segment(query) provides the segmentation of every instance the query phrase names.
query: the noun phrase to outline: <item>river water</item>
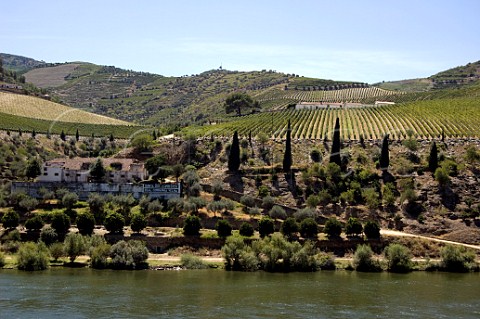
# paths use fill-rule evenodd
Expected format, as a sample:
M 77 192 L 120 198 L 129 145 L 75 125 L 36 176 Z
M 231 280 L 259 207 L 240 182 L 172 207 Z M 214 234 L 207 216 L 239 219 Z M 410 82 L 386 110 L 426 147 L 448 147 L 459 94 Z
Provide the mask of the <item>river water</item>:
M 0 318 L 245 318 L 444 318 L 480 318 L 480 274 L 459 274 L 418 272 L 407 274 L 377 273 L 373 274 L 344 271 L 326 271 L 314 273 L 273 274 L 262 272 L 249 273 L 229 272 L 221 270 L 175 271 L 120 271 L 62 268 L 32 273 L 13 270 L 0 270 Z

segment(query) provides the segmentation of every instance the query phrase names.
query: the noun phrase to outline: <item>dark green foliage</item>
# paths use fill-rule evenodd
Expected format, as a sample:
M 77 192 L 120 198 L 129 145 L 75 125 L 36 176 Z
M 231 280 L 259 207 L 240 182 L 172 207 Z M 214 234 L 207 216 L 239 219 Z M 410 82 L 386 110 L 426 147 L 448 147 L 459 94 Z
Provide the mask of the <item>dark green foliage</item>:
M 439 184 L 440 188 L 444 188 L 450 184 L 450 177 L 447 170 L 446 169 L 442 167 L 438 167 L 435 171 L 434 175 L 435 179 Z
M 274 219 L 284 219 L 288 216 L 287 215 L 285 211 L 281 206 L 275 205 L 274 205 L 269 212 L 269 216 Z
M 253 197 L 249 195 L 243 195 L 240 199 L 240 203 L 247 207 L 254 207 L 255 205 L 255 201 L 254 197 Z
M 48 249 L 45 244 L 41 242 L 39 243 L 28 242 L 21 245 L 18 252 L 17 261 L 17 265 L 18 269 L 30 271 L 43 270 L 48 268 L 49 258 L 49 253 Z
M 271 218 L 267 217 L 263 217 L 259 222 L 258 225 L 260 237 L 262 237 L 262 238 L 271 234 L 274 233 L 274 222 Z
M 147 220 L 145 216 L 143 214 L 139 213 L 134 213 L 133 215 L 132 213 L 130 228 L 131 226 L 132 231 L 137 232 L 137 233 L 143 230 L 147 225 Z
M 18 226 L 19 224 L 19 214 L 15 211 L 11 209 L 4 213 L 4 214 L 2 218 L 3 227 L 8 228 L 14 228 Z
M 305 218 L 300 224 L 300 232 L 303 238 L 311 238 L 316 239 L 318 234 L 318 225 L 316 221 L 313 218 L 309 217 L 310 218 Z
M 357 218 L 351 217 L 350 217 L 347 222 L 346 226 L 345 227 L 345 232 L 347 236 L 360 236 L 363 231 L 363 227 L 359 220 Z
M 391 244 L 385 248 L 384 253 L 387 263 L 388 270 L 391 272 L 396 272 L 403 273 L 411 271 L 412 267 L 412 263 L 411 258 L 412 258 L 410 250 L 406 247 L 400 244 Z
M 226 220 L 220 219 L 222 220 L 218 220 L 215 226 L 215 228 L 219 237 L 225 238 L 232 235 L 232 227 L 228 221 Z
M 321 162 L 322 158 L 322 156 L 320 150 L 316 149 L 314 149 L 310 152 L 310 156 L 312 161 L 317 163 Z
M 86 249 L 86 245 L 84 237 L 80 234 L 76 233 L 70 233 L 65 237 L 64 244 L 64 249 L 65 255 L 69 257 L 71 263 L 73 263 L 78 256 L 84 253 Z
M 114 233 L 121 233 L 123 232 L 123 228 L 125 224 L 125 220 L 123 216 L 121 214 L 114 212 L 110 212 L 107 216 L 105 220 L 105 227 L 109 232 Z
M 229 171 L 233 172 L 237 172 L 240 166 L 240 151 L 238 135 L 237 131 L 235 131 L 233 136 L 229 154 L 228 159 L 228 167 Z
M 167 177 L 163 174 L 167 172 L 161 172 L 161 170 L 165 170 L 163 168 L 165 164 L 165 158 L 163 154 L 159 154 L 155 156 L 150 158 L 145 161 L 145 168 L 148 172 L 149 175 L 154 179 L 161 179 Z
M 206 269 L 208 268 L 208 264 L 204 262 L 201 258 L 192 254 L 183 254 L 181 257 L 181 263 L 184 269 Z
M 296 233 L 300 232 L 299 231 L 299 226 L 295 219 L 296 218 L 290 217 L 286 219 L 285 220 L 282 224 L 280 231 L 285 237 L 290 239 L 295 237 Z
M 42 219 L 40 215 L 36 214 L 34 216 L 28 219 L 25 223 L 25 228 L 29 231 L 37 231 L 41 230 L 44 225 L 44 221 Z
M 70 210 L 74 208 L 78 201 L 78 195 L 74 193 L 70 192 L 67 192 L 62 198 L 62 205 L 67 209 L 65 210 Z
M 80 137 L 79 132 L 77 127 L 75 137 L 77 142 L 78 142 Z
M 474 263 L 475 259 L 475 254 L 472 250 L 468 250 L 464 247 L 451 245 L 447 245 L 440 250 L 441 263 L 440 265 L 442 270 L 454 272 L 466 272 L 471 268 Z
M 59 236 L 60 238 L 64 237 L 66 233 L 68 233 L 70 226 L 70 219 L 65 213 L 61 212 L 57 212 L 52 214 L 51 221 L 51 226 Z
M 186 236 L 199 236 L 200 234 L 201 225 L 201 221 L 199 217 L 198 216 L 190 215 L 185 219 L 183 229 L 185 237 Z
M 290 119 L 288 122 L 286 137 L 285 147 L 285 151 L 283 161 L 283 171 L 286 172 L 290 172 L 292 164 L 292 158 L 291 139 L 291 134 Z
M 380 227 L 377 221 L 367 221 L 364 226 L 363 229 L 364 227 L 363 231 L 367 239 L 379 239 L 380 237 Z
M 60 137 L 62 141 L 65 141 L 66 139 L 66 135 L 63 129 L 60 134 Z
M 41 174 L 41 165 L 39 160 L 35 157 L 32 157 L 27 163 L 25 170 L 25 176 L 30 179 L 34 179 L 35 178 Z
M 103 164 L 103 161 L 99 158 L 91 165 L 89 173 L 91 180 L 95 182 L 101 182 L 103 181 L 106 174 L 106 170 Z
M 225 103 L 225 107 L 226 113 L 230 113 L 235 111 L 238 116 L 242 116 L 242 111 L 248 111 L 246 110 L 255 111 L 259 108 L 259 103 L 253 100 L 248 94 L 242 93 L 234 93 L 226 98 Z
M 341 164 L 341 155 L 340 151 L 341 151 L 340 130 L 339 118 L 337 116 L 336 120 L 332 139 L 332 145 L 330 159 L 330 163 L 334 163 L 338 165 L 340 168 Z
M 239 232 L 239 233 L 241 236 L 250 237 L 254 235 L 254 230 L 253 226 L 249 223 L 247 222 L 243 222 L 240 227 Z
M 95 220 L 94 215 L 88 212 L 84 212 L 77 215 L 76 223 L 80 234 L 85 235 L 91 235 L 93 232 L 95 225 Z
M 383 139 L 379 163 L 380 165 L 380 169 L 383 171 L 388 171 L 389 163 L 389 136 L 390 135 L 386 134 Z
M 48 246 L 49 246 L 54 243 L 58 240 L 58 235 L 54 228 L 48 226 L 44 228 L 43 228 L 40 234 L 40 240 Z
M 435 142 L 433 142 L 430 149 L 430 152 L 428 160 L 428 168 L 430 172 L 434 173 L 438 167 L 438 152 L 437 147 Z
M 55 262 L 61 257 L 65 256 L 63 243 L 56 242 L 56 243 L 51 244 L 48 248 L 51 256 L 54 260 Z
M 325 224 L 324 229 L 324 233 L 326 233 L 329 238 L 339 238 L 342 231 L 342 224 L 336 218 L 332 217 L 326 221 Z
M 135 240 L 126 241 L 122 240 L 111 246 L 110 250 L 111 264 L 112 268 L 117 269 L 143 269 L 147 267 L 148 250 L 147 249 L 144 242 Z
M 96 222 L 99 224 L 103 224 L 105 217 L 105 212 L 104 208 L 105 204 L 105 198 L 102 196 L 96 193 L 91 193 L 88 198 L 88 203 L 90 210 L 94 217 Z
M 374 272 L 381 271 L 381 267 L 373 258 L 373 252 L 369 245 L 358 245 L 354 255 L 353 262 L 353 266 L 355 270 L 365 272 Z
M 130 143 L 136 153 L 142 153 L 146 152 L 147 153 L 151 152 L 152 145 L 153 143 L 153 139 L 151 135 L 147 134 L 138 134 L 140 135 L 136 135 Z
M 92 268 L 99 269 L 104 269 L 108 267 L 108 258 L 110 254 L 111 245 L 104 243 L 93 248 L 93 249 L 91 253 L 91 264 Z

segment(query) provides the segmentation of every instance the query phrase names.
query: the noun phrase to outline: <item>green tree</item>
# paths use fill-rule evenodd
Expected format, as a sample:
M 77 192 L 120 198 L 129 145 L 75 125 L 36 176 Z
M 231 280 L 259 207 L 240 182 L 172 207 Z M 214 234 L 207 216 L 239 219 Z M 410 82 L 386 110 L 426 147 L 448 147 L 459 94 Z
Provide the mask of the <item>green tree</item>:
M 256 111 L 259 107 L 259 103 L 255 101 L 248 95 L 244 93 L 233 93 L 226 98 L 225 103 L 225 107 L 226 113 L 236 112 L 238 116 L 242 116 L 242 111 L 251 110 Z
M 103 181 L 106 174 L 106 170 L 103 164 L 103 162 L 100 158 L 96 158 L 98 159 L 90 166 L 90 169 L 89 174 L 91 179 L 95 182 L 101 182 Z
M 18 252 L 17 259 L 17 265 L 18 269 L 30 271 L 43 270 L 48 268 L 49 260 L 49 251 L 45 244 L 41 242 L 40 243 L 26 242 L 21 245 Z
M 49 246 L 54 243 L 58 240 L 58 235 L 54 228 L 49 226 L 45 226 L 41 231 L 40 236 L 40 240 L 48 246 Z
M 363 231 L 367 239 L 379 239 L 380 237 L 380 227 L 377 221 L 367 221 L 364 226 L 363 229 L 364 227 Z
M 310 157 L 313 162 L 317 163 L 321 162 L 322 158 L 322 154 L 321 154 L 320 150 L 316 149 L 313 149 L 310 153 Z
M 242 237 L 238 236 L 231 236 L 226 239 L 225 245 L 222 248 L 222 254 L 225 261 L 227 271 L 228 270 L 239 270 L 242 268 L 241 263 L 241 258 L 244 252 L 246 246 L 244 241 Z
M 295 237 L 296 233 L 300 232 L 299 231 L 299 226 L 295 219 L 296 218 L 290 217 L 286 219 L 285 220 L 281 226 L 280 231 L 285 237 L 291 239 Z
M 127 242 L 122 240 L 111 246 L 110 250 L 111 264 L 114 269 L 143 269 L 147 267 L 148 250 L 146 247 L 145 242 L 136 240 L 131 240 Z
M 133 213 L 131 219 L 131 227 L 132 231 L 139 233 L 140 232 L 147 226 L 147 220 L 145 216 L 143 214 L 139 213 Z
M 341 153 L 340 155 L 341 149 L 340 132 L 340 128 L 339 119 L 337 116 L 336 120 L 332 139 L 332 145 L 330 159 L 330 163 L 334 163 L 338 165 L 340 168 L 341 164 Z
M 228 158 L 228 167 L 229 171 L 233 172 L 237 172 L 240 166 L 240 151 L 238 135 L 237 131 L 235 131 L 233 137 Z
M 263 217 L 258 223 L 258 227 L 259 233 L 262 238 L 271 234 L 274 233 L 274 222 L 271 218 L 267 217 Z
M 72 210 L 77 203 L 79 199 L 77 194 L 71 192 L 67 192 L 62 198 L 62 204 L 66 209 L 67 210 Z
M 284 210 L 281 206 L 275 205 L 270 209 L 269 214 L 269 216 L 274 219 L 285 219 L 287 216 L 285 209 Z
M 324 229 L 324 233 L 326 233 L 329 238 L 336 238 L 340 237 L 342 230 L 342 224 L 335 217 L 331 217 L 325 222 Z
M 232 235 L 232 227 L 228 221 L 226 220 L 220 219 L 222 220 L 218 220 L 215 226 L 215 228 L 219 237 L 225 238 Z
M 134 149 L 135 153 L 151 152 L 151 150 L 153 143 L 153 139 L 151 135 L 147 134 L 141 134 L 134 137 L 130 144 Z
M 288 121 L 285 146 L 285 151 L 283 161 L 283 169 L 286 173 L 290 172 L 292 164 L 292 158 L 291 139 L 291 135 L 290 118 Z
M 95 193 L 90 193 L 87 202 L 89 206 L 90 211 L 93 215 L 95 220 L 98 224 L 103 224 L 105 217 L 105 199 L 102 195 Z
M 66 135 L 64 131 L 65 130 L 62 130 L 60 136 L 61 140 L 64 141 L 66 140 Z
M 58 259 L 64 256 L 65 256 L 63 243 L 55 242 L 57 243 L 52 243 L 48 248 L 51 256 L 54 260 L 56 263 Z
M 359 220 L 357 218 L 351 217 L 347 220 L 347 223 L 345 227 L 345 232 L 347 236 L 359 236 L 363 231 L 363 227 Z
M 93 248 L 92 252 L 91 253 L 91 264 L 92 268 L 97 269 L 102 269 L 107 268 L 108 264 L 108 258 L 110 254 L 111 245 L 104 243 Z
M 446 169 L 442 167 L 440 167 L 435 170 L 435 174 L 434 175 L 435 179 L 439 184 L 440 188 L 444 189 L 445 188 L 449 185 L 450 181 L 450 177 Z
M 19 214 L 15 211 L 11 209 L 4 213 L 4 214 L 2 218 L 3 227 L 13 229 L 11 228 L 16 228 L 19 224 Z
M 249 223 L 247 222 L 243 222 L 240 227 L 239 232 L 239 233 L 241 236 L 250 237 L 254 235 L 254 230 L 253 226 Z
M 65 237 L 64 244 L 64 249 L 65 255 L 69 257 L 71 263 L 73 263 L 77 257 L 85 252 L 85 247 L 86 249 L 84 237 L 80 234 L 76 233 L 70 233 Z
M 62 238 L 68 233 L 70 226 L 70 219 L 65 213 L 61 212 L 57 212 L 53 214 L 51 218 L 51 226 L 55 231 L 60 238 Z
M 318 232 L 318 225 L 314 218 L 308 217 L 303 220 L 300 224 L 300 232 L 303 238 L 317 238 Z
M 123 216 L 120 214 L 116 212 L 111 212 L 106 216 L 105 221 L 105 227 L 109 232 L 114 233 L 121 233 L 123 232 L 123 228 L 125 224 L 125 220 Z
M 44 222 L 40 215 L 36 214 L 34 216 L 28 219 L 25 223 L 25 228 L 29 231 L 37 231 L 41 230 L 44 225 Z
M 186 236 L 200 236 L 201 222 L 199 217 L 194 215 L 190 215 L 185 219 L 183 229 L 185 237 Z
M 379 163 L 380 167 L 381 170 L 385 172 L 388 171 L 389 163 L 390 162 L 389 155 L 389 136 L 390 135 L 386 134 L 383 139 L 380 157 Z
M 41 174 L 41 165 L 39 160 L 35 157 L 32 157 L 34 158 L 29 159 L 26 166 L 25 171 L 25 176 L 30 179 L 34 179 Z
M 150 176 L 155 179 L 157 179 L 161 178 L 160 174 L 159 174 L 161 169 L 165 164 L 165 158 L 163 154 L 159 154 L 155 156 L 150 158 L 145 161 L 145 168 Z
M 442 268 L 447 271 L 458 272 L 463 272 L 468 271 L 475 260 L 475 254 L 472 250 L 468 250 L 464 247 L 451 245 L 445 245 L 440 251 L 441 262 L 440 263 Z
M 79 132 L 77 127 L 75 137 L 77 142 L 78 142 L 80 137 Z
M 428 167 L 430 172 L 435 173 L 435 172 L 438 167 L 438 154 L 437 147 L 435 142 L 433 142 L 431 146 L 428 161 Z
M 81 235 L 91 235 L 93 232 L 95 225 L 95 220 L 94 215 L 88 212 L 84 212 L 79 214 L 78 215 L 76 221 L 77 227 Z
M 366 245 L 358 245 L 353 258 L 353 266 L 355 270 L 360 271 L 369 272 L 376 271 L 380 271 L 381 269 L 377 262 L 374 261 L 373 256 L 373 252 L 370 246 Z
M 398 272 L 402 273 L 411 271 L 412 266 L 412 262 L 411 260 L 412 256 L 410 251 L 407 247 L 400 244 L 391 244 L 385 248 L 384 253 L 387 263 L 388 270 L 391 272 Z

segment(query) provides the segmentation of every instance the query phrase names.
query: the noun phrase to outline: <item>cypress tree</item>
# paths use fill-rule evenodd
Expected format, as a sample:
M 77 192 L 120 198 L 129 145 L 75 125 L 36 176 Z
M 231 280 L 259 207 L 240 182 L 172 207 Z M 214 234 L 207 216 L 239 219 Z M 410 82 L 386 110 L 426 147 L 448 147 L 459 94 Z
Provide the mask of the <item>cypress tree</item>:
M 292 163 L 292 159 L 291 140 L 291 134 L 290 119 L 288 122 L 285 151 L 283 162 L 283 168 L 284 172 L 290 172 Z
M 237 131 L 235 131 L 233 137 L 228 160 L 228 169 L 233 172 L 239 171 L 238 170 L 240 166 L 240 151 L 238 135 Z
M 339 118 L 337 117 L 336 119 L 335 126 L 333 134 L 333 139 L 331 152 L 330 159 L 330 163 L 334 163 L 338 165 L 340 168 L 341 164 L 341 160 L 340 151 L 341 147 L 340 138 L 340 131 Z
M 36 137 L 36 133 L 35 129 L 33 129 L 31 134 L 32 138 L 35 138 Z
M 64 130 L 62 130 L 60 136 L 61 140 L 65 141 L 66 140 L 66 136 Z
M 383 139 L 381 151 L 380 160 L 379 159 L 380 169 L 383 171 L 388 171 L 389 163 L 389 136 L 390 135 L 386 134 Z
M 110 142 L 114 142 L 114 138 L 113 133 L 111 133 L 109 139 Z
M 438 167 L 438 160 L 437 147 L 435 142 L 433 142 L 431 146 L 429 157 L 428 168 L 433 174 Z
M 79 132 L 77 127 L 76 132 L 76 136 L 75 134 L 76 140 L 77 141 L 79 141 Z

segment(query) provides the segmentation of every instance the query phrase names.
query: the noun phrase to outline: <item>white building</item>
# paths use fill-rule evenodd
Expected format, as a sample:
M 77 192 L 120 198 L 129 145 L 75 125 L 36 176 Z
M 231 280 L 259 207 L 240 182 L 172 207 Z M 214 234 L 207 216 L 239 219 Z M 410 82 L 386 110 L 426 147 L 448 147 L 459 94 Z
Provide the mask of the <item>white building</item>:
M 98 159 L 92 158 L 61 158 L 45 162 L 43 165 L 41 174 L 37 179 L 38 182 L 81 182 L 85 183 L 90 181 L 90 175 L 89 173 L 91 165 Z M 143 163 L 139 163 L 132 159 L 124 159 L 106 158 L 101 160 L 106 170 L 105 181 L 111 183 L 130 183 L 143 180 L 148 176 Z

